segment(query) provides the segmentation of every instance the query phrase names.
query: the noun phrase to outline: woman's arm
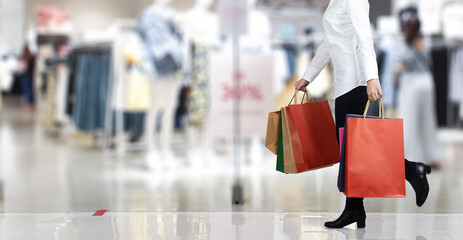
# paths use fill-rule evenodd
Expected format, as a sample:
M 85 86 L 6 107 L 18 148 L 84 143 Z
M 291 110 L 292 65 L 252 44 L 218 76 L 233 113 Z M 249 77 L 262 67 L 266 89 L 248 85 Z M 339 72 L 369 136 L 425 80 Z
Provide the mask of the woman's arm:
M 376 55 L 374 49 L 373 41 L 369 17 L 369 5 L 368 0 L 345 0 L 345 9 L 353 24 L 357 41 L 357 52 L 359 59 L 360 69 L 360 73 L 363 79 L 363 80 L 367 81 L 373 79 L 378 79 L 378 71 L 376 59 Z
M 362 80 L 367 81 L 367 91 L 370 101 L 375 101 L 382 97 L 382 91 L 378 78 L 378 69 L 371 30 L 369 16 L 369 4 L 368 0 L 346 0 L 344 1 L 346 13 L 350 18 L 354 27 L 357 43 L 357 51 L 359 63 L 359 73 Z
M 329 45 L 326 39 L 327 38 L 325 38 L 322 43 L 319 47 L 314 57 L 307 68 L 302 78 L 302 79 L 297 82 L 296 83 L 296 91 L 304 91 L 307 86 L 308 86 L 310 82 L 314 81 L 315 79 L 331 60 L 329 53 Z

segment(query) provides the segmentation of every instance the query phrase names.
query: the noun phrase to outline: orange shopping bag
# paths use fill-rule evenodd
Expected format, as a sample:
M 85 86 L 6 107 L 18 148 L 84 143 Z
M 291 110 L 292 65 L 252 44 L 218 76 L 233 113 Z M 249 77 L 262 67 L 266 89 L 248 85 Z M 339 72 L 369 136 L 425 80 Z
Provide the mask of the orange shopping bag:
M 368 100 L 363 117 L 356 115 L 347 115 L 345 138 L 346 138 L 345 179 L 345 196 L 350 197 L 405 197 L 405 169 L 404 154 L 403 123 L 402 119 L 384 119 L 384 106 L 381 99 L 383 115 L 383 118 L 366 118 L 366 113 L 369 106 Z
M 281 111 L 275 111 L 277 112 L 273 112 L 269 113 L 267 126 L 267 130 L 265 144 L 266 148 L 270 150 L 272 153 L 277 154 L 278 142 L 278 141 L 280 114 Z

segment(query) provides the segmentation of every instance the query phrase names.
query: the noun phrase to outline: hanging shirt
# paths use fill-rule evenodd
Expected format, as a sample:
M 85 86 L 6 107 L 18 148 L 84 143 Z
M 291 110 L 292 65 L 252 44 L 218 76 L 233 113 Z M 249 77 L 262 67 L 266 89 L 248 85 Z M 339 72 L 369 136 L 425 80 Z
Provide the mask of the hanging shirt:
M 378 79 L 378 70 L 370 26 L 369 15 L 369 5 L 368 0 L 331 0 L 329 5 L 324 14 L 323 19 L 323 26 L 325 33 L 325 37 L 323 42 L 318 49 L 316 54 L 310 63 L 303 77 L 307 81 L 312 82 L 327 64 L 332 60 L 334 71 L 334 97 L 336 98 L 359 86 L 366 86 L 367 81 L 371 79 Z

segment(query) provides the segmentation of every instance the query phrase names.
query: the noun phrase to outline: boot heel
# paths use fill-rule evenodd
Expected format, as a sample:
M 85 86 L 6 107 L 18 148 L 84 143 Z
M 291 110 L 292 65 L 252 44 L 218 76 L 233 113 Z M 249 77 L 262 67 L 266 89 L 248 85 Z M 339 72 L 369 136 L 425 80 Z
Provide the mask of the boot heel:
M 425 165 L 425 170 L 426 174 L 430 174 L 431 172 L 431 167 L 429 165 Z
M 357 228 L 365 228 L 366 224 L 366 219 L 364 218 L 365 219 L 361 219 L 357 221 Z

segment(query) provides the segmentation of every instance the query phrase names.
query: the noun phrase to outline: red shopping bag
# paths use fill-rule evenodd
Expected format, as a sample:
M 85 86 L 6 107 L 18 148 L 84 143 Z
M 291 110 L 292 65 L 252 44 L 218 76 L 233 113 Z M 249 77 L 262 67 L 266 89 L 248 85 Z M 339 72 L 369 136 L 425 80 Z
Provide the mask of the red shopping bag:
M 287 114 L 284 108 L 283 107 L 281 113 L 282 125 L 281 124 L 282 129 L 283 153 L 284 155 L 284 173 L 296 173 L 300 172 L 297 168 L 296 160 L 294 159 L 298 158 L 299 154 L 302 156 L 302 153 L 300 147 L 300 143 L 298 143 L 298 137 L 294 138 L 292 134 L 289 129 L 289 122 Z M 299 146 L 299 148 L 296 147 Z
M 366 118 L 366 113 L 369 105 L 368 101 L 363 117 L 347 115 L 346 130 L 345 185 L 345 196 L 350 197 L 405 197 L 405 171 L 404 154 L 403 123 L 402 119 L 384 119 L 384 105 L 382 104 L 383 118 Z
M 336 129 L 330 108 L 327 101 L 323 101 L 321 102 L 313 102 L 296 105 L 291 105 L 285 108 L 287 114 L 288 122 L 293 121 L 288 125 L 290 130 L 293 144 L 293 149 L 299 149 L 294 144 L 299 142 L 302 149 L 302 155 L 294 155 L 298 172 L 303 171 L 316 169 L 329 166 L 339 162 L 340 157 L 338 148 L 338 144 L 336 136 Z M 299 158 L 303 157 L 303 161 Z M 305 93 L 310 96 L 308 92 Z
M 292 155 L 296 168 L 296 173 L 304 172 L 305 171 L 309 170 L 309 166 L 305 160 L 303 152 L 303 147 L 300 139 L 299 134 L 295 126 L 294 120 L 291 114 L 290 110 L 291 109 L 287 107 L 285 108 L 284 108 L 287 126 L 287 128 L 289 131 L 290 141 L 290 145 L 292 149 Z

